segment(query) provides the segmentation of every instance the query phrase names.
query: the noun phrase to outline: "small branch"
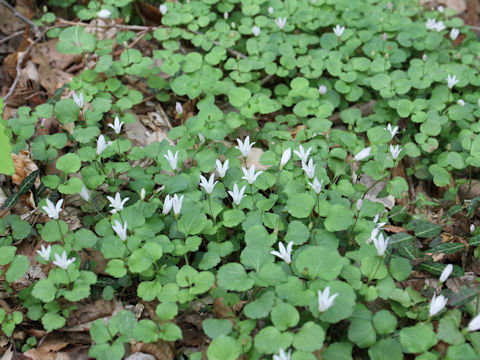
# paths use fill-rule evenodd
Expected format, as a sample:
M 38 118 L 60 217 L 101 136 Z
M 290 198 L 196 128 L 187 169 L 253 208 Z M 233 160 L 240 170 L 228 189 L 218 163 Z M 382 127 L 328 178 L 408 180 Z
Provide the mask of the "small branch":
M 93 27 L 102 28 L 111 28 L 113 27 L 128 30 L 144 31 L 149 29 L 154 30 L 160 27 L 161 26 L 155 27 L 145 26 L 133 25 L 111 24 L 106 25 L 102 25 L 98 24 L 94 26 L 94 25 L 88 23 L 80 22 L 75 22 L 66 20 L 59 18 L 58 19 L 59 23 L 75 26 Z
M 12 12 L 14 16 L 19 18 L 20 19 L 24 22 L 30 25 L 34 31 L 36 36 L 40 35 L 40 31 L 37 26 L 37 25 L 20 13 L 11 5 L 5 0 L 0 0 L 0 3 L 6 7 Z
M 1 40 L 0 38 L 0 44 L 5 42 L 15 37 L 24 33 L 24 32 L 25 31 L 22 30 L 18 31 L 14 33 L 2 38 Z

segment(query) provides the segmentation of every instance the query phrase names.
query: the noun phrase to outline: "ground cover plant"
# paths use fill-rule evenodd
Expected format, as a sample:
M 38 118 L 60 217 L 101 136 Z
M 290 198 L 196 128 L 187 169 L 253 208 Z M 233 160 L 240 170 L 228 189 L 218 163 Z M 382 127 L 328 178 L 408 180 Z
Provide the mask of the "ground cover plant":
M 72 80 L 36 107 L 21 106 L 0 128 L 0 164 L 6 196 L 0 226 L 0 270 L 5 291 L 0 310 L 1 331 L 19 351 L 32 354 L 42 337 L 15 338 L 17 332 L 41 328 L 43 335 L 58 333 L 72 324 L 72 314 L 96 301 L 121 304 L 119 310 L 90 319 L 88 356 L 97 359 L 121 359 L 133 352 L 134 344 L 153 344 L 147 350 L 160 359 L 177 358 L 222 360 L 249 359 L 386 359 L 477 359 L 480 355 L 480 323 L 475 265 L 480 255 L 480 236 L 474 226 L 479 197 L 466 202 L 459 194 L 460 185 L 472 189 L 480 161 L 480 92 L 479 59 L 480 41 L 451 8 L 427 9 L 412 1 L 262 0 L 217 0 L 166 2 L 154 8 L 160 23 L 154 26 L 139 25 L 139 5 L 127 0 L 73 5 L 75 21 L 65 20 L 48 11 L 35 24 L 47 36 L 58 39 L 55 50 L 66 55 L 79 55 L 80 70 Z M 138 121 L 137 112 L 148 102 L 161 105 L 160 121 L 170 126 L 167 139 L 138 146 L 127 135 Z M 27 154 L 37 168 L 18 179 L 19 169 L 10 162 L 11 154 Z M 37 216 L 33 218 L 21 212 L 29 200 Z M 18 250 L 27 242 L 34 245 L 30 255 Z M 103 34 L 109 28 L 116 30 L 110 39 Z

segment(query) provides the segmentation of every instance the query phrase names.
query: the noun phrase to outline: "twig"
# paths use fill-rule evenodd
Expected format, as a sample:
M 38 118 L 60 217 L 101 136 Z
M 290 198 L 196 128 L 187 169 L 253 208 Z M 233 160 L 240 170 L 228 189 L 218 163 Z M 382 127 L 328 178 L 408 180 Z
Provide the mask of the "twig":
M 24 32 L 25 31 L 22 30 L 18 31 L 14 33 L 2 38 L 1 40 L 0 38 L 0 44 L 5 42 L 15 37 L 24 33 Z
M 161 26 L 155 27 L 146 26 L 134 25 L 110 24 L 106 25 L 102 25 L 98 24 L 99 25 L 95 25 L 95 27 L 100 28 L 112 28 L 112 27 L 129 30 L 134 30 L 141 31 L 150 30 L 148 29 L 154 30 L 160 27 Z M 88 23 L 80 22 L 75 22 L 66 20 L 59 18 L 58 21 L 63 24 L 71 25 L 76 26 L 93 27 L 93 25 Z
M 137 38 L 130 44 L 128 46 L 129 49 L 136 45 L 145 35 L 149 33 L 151 29 L 146 29 L 137 34 Z
M 38 36 L 40 34 L 40 30 L 38 29 L 37 25 L 20 13 L 11 5 L 5 0 L 0 0 L 0 3 L 6 7 L 12 12 L 15 17 L 17 17 L 23 21 L 28 24 L 32 27 L 34 31 L 36 36 Z

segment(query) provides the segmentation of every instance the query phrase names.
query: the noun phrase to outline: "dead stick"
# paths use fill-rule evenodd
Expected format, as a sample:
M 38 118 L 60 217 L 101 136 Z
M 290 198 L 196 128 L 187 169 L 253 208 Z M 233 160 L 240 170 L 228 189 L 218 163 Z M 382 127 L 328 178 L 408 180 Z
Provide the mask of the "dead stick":
M 40 34 L 40 30 L 38 29 L 37 25 L 20 13 L 11 5 L 5 0 L 0 0 L 0 3 L 4 5 L 6 7 L 12 12 L 15 17 L 17 17 L 23 21 L 28 24 L 32 27 L 34 31 L 36 36 L 38 36 Z

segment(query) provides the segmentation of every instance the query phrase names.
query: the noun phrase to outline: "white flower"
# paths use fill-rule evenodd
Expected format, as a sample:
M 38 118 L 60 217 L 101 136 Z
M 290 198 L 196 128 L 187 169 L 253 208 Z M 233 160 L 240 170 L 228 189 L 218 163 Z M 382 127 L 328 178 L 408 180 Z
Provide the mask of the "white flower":
M 442 311 L 445 307 L 448 301 L 449 300 L 442 295 L 437 296 L 436 298 L 436 294 L 434 294 L 429 308 L 429 316 L 433 316 Z
M 250 185 L 254 183 L 259 175 L 264 172 L 262 171 L 257 171 L 259 172 L 255 173 L 255 166 L 253 163 L 248 171 L 245 167 L 242 167 L 242 172 L 243 170 L 244 176 L 241 178 L 246 180 Z
M 456 75 L 451 76 L 449 73 L 447 76 L 447 84 L 448 88 L 452 89 L 452 88 L 460 81 L 456 79 Z
M 385 240 L 383 233 L 379 233 L 377 237 L 373 238 L 373 241 L 375 246 L 377 250 L 378 256 L 382 257 L 384 254 L 388 246 L 389 238 L 388 236 Z
M 225 160 L 224 164 L 222 165 L 221 161 L 218 159 L 216 161 L 216 169 L 220 177 L 221 178 L 225 177 L 226 173 L 229 168 L 229 159 Z
M 176 102 L 175 111 L 176 109 L 177 114 L 181 115 L 183 112 L 183 108 L 181 103 L 180 102 Z
M 370 244 L 375 238 L 376 240 L 376 238 L 378 234 L 380 229 L 377 227 L 372 230 L 369 240 L 368 238 L 366 242 L 368 244 Z
M 41 128 L 44 128 L 46 123 L 47 118 L 46 120 L 46 118 L 42 118 L 40 125 Z
M 315 177 L 313 181 L 313 183 L 308 182 L 308 186 L 309 184 L 313 189 L 317 195 L 322 191 L 322 189 L 323 179 L 320 183 L 316 177 Z
M 214 175 L 213 172 L 210 176 L 208 182 L 207 179 L 202 175 L 200 175 L 200 182 L 199 186 L 200 186 L 204 188 L 207 194 L 211 194 L 213 190 L 214 187 L 218 181 L 214 181 Z
M 90 199 L 90 192 L 88 188 L 86 186 L 82 184 L 81 192 L 79 194 L 83 200 L 84 200 L 88 202 Z
M 309 179 L 311 179 L 313 178 L 315 174 L 315 170 L 316 164 L 313 163 L 313 159 L 311 157 L 307 165 L 307 163 L 302 163 L 302 168 Z
M 248 155 L 255 142 L 251 143 L 250 142 L 249 136 L 247 136 L 243 142 L 239 139 L 238 138 L 236 139 L 238 144 L 239 145 L 234 147 L 238 149 L 239 149 L 242 154 L 243 157 L 248 157 Z
M 41 250 L 38 250 L 36 251 L 43 260 L 48 261 L 49 261 L 50 257 L 51 250 L 51 246 L 49 244 L 46 249 L 44 245 L 41 245 Z
M 129 200 L 129 197 L 127 197 L 122 200 L 120 195 L 121 194 L 117 192 L 114 198 L 110 196 L 107 196 L 107 200 L 108 199 L 110 203 L 109 207 L 110 207 L 114 208 L 109 212 L 113 214 L 117 212 L 117 211 L 121 211 L 123 209 L 123 205 Z
M 205 136 L 201 133 L 196 134 L 198 135 L 199 139 L 202 144 L 205 143 Z
M 480 107 L 480 97 L 477 101 L 478 106 Z
M 98 18 L 102 18 L 105 19 L 110 17 L 111 13 L 112 12 L 106 9 L 102 9 L 101 11 L 97 12 L 97 16 Z
M 228 12 L 224 12 L 223 16 L 225 20 L 228 19 L 229 15 Z
M 440 6 L 442 5 L 438 6 L 437 11 L 439 11 L 441 13 L 445 12 L 444 11 L 444 6 Z
M 291 157 L 291 148 L 287 148 L 283 153 L 280 162 L 280 167 L 282 168 L 287 164 Z
M 173 171 L 174 169 L 174 172 L 177 168 L 178 158 L 179 151 L 177 150 L 174 156 L 170 150 L 168 150 L 167 155 L 162 155 L 166 158 L 170 165 Z
M 386 128 L 383 129 L 386 130 L 390 132 L 391 136 L 392 140 L 393 138 L 396 134 L 398 132 L 399 128 L 400 127 L 396 126 L 392 128 L 392 125 L 389 123 Z
M 84 99 L 83 92 L 79 92 L 81 93 L 77 96 L 78 95 L 74 92 L 73 91 L 72 96 L 74 101 L 78 107 L 78 108 L 82 109 L 84 106 Z
M 273 360 L 291 360 L 291 354 L 292 350 L 290 349 L 288 350 L 288 354 L 286 354 L 282 347 L 281 349 L 280 347 L 279 351 L 279 355 L 273 355 Z
M 275 19 L 275 22 L 279 29 L 283 29 L 285 27 L 287 19 L 287 17 L 281 18 L 283 17 L 279 17 Z
M 122 241 L 123 241 L 127 240 L 127 223 L 126 221 L 123 225 L 123 227 L 121 222 L 117 220 L 115 220 L 115 225 L 112 226 L 112 229 L 115 231 Z
M 452 264 L 448 264 L 444 269 L 441 274 L 440 278 L 440 282 L 443 283 L 447 280 L 451 273 L 453 269 L 453 265 Z
M 358 199 L 356 203 L 356 207 L 357 211 L 360 211 L 361 210 L 363 205 L 363 201 L 362 199 Z
M 168 10 L 166 4 L 163 4 L 159 6 L 159 10 L 163 16 L 164 15 L 166 14 Z
M 114 122 L 113 124 L 109 124 L 108 126 L 112 128 L 115 132 L 116 135 L 120 134 L 122 127 L 124 124 L 124 122 L 120 122 L 118 117 L 115 117 Z
M 427 60 L 427 55 L 425 54 L 422 55 L 422 59 L 425 63 Z
M 359 161 L 363 160 L 369 156 L 370 156 L 371 152 L 371 147 L 367 147 L 355 155 L 354 159 L 355 161 Z
M 471 234 L 472 233 L 475 231 L 475 225 L 473 224 L 471 224 L 469 229 Z
M 480 315 L 477 315 L 469 322 L 468 327 L 468 331 L 472 332 L 480 329 Z
M 235 183 L 233 187 L 233 193 L 232 191 L 228 191 L 228 193 L 232 198 L 235 204 L 238 206 L 245 195 L 244 194 L 246 187 L 246 185 L 243 186 L 239 191 L 237 183 Z
M 319 290 L 318 293 L 318 300 L 319 312 L 324 312 L 330 308 L 332 306 L 335 299 L 339 294 L 337 293 L 330 296 L 330 289 L 328 285 L 324 290 L 323 292 Z
M 388 34 L 384 33 L 382 35 L 382 40 L 385 41 L 387 40 L 387 35 Z
M 59 215 L 62 209 L 63 199 L 60 199 L 55 205 L 47 198 L 46 200 L 47 206 L 43 206 L 42 208 L 46 211 L 48 216 L 53 219 L 59 219 Z
M 97 140 L 97 146 L 96 153 L 99 157 L 101 155 L 106 148 L 112 144 L 112 141 L 109 141 L 108 144 L 105 140 L 105 137 L 102 135 L 100 135 Z
M 259 35 L 261 31 L 259 26 L 254 26 L 253 25 L 252 32 L 254 36 L 258 36 Z
M 173 200 L 168 193 L 164 201 L 162 213 L 165 215 L 167 215 L 170 211 L 173 205 Z
M 142 201 L 145 199 L 146 192 L 144 188 L 141 189 L 140 197 Z
M 274 8 L 270 6 L 269 8 L 268 6 L 268 12 L 269 14 L 273 14 L 274 10 Z
M 73 258 L 67 259 L 67 254 L 64 250 L 61 256 L 61 258 L 56 252 L 55 255 L 55 262 L 54 260 L 53 264 L 65 270 L 69 267 L 69 265 L 73 263 L 76 259 L 77 258 Z
M 343 33 L 345 29 L 345 26 L 341 26 L 337 24 L 333 29 L 334 33 L 339 37 L 342 36 Z
M 456 40 L 459 34 L 459 29 L 455 28 L 452 28 L 450 33 L 450 37 L 452 41 Z
M 324 85 L 320 85 L 318 89 L 320 95 L 325 95 L 327 92 L 327 87 Z
M 394 146 L 390 144 L 390 152 L 392 156 L 393 160 L 397 160 L 397 159 L 399 155 L 402 150 L 399 146 L 399 145 Z
M 232 29 L 235 29 L 236 25 L 235 26 L 235 22 L 231 22 L 231 25 Z
M 439 32 L 443 31 L 446 27 L 442 21 L 438 21 L 435 26 L 435 30 L 438 32 Z
M 461 106 L 464 106 L 465 105 L 465 101 L 463 99 L 459 99 L 458 101 L 457 99 L 457 104 Z
M 271 251 L 270 253 L 284 260 L 287 264 L 291 264 L 291 257 L 292 251 L 293 241 L 289 242 L 286 249 L 283 243 L 279 242 L 279 251 L 281 252 L 275 251 Z
M 183 194 L 180 198 L 176 195 L 178 194 L 174 194 L 172 201 L 173 210 L 175 215 L 179 215 L 181 210 L 184 197 L 184 195 Z
M 426 26 L 427 30 L 432 30 L 436 28 L 437 23 L 435 19 L 428 19 L 426 23 Z
M 295 149 L 294 154 L 295 154 L 299 157 L 302 163 L 302 164 L 307 162 L 309 155 L 312 149 L 312 147 L 309 147 L 306 152 L 302 146 L 303 145 L 299 145 L 299 149 L 297 152 Z

